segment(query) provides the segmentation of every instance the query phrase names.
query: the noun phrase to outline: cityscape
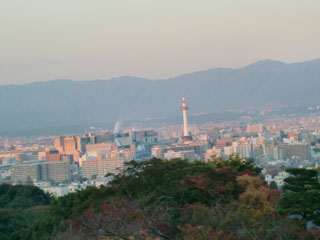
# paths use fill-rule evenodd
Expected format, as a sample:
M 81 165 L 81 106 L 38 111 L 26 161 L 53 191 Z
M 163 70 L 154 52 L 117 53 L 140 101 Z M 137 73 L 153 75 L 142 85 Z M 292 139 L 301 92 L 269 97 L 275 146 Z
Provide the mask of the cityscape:
M 200 125 L 187 124 L 187 107 L 185 97 L 183 97 L 181 109 L 182 113 L 182 120 L 180 125 L 170 125 L 156 129 L 143 129 L 135 130 L 121 129 L 117 122 L 114 130 L 94 130 L 82 136 L 77 135 L 37 137 L 20 139 L 1 138 L 0 144 L 1 182 L 13 184 L 32 184 L 58 197 L 92 186 L 107 185 L 112 178 L 112 174 L 117 174 L 125 167 L 125 163 L 133 160 L 138 161 L 144 161 L 154 157 L 168 160 L 177 158 L 186 159 L 191 162 L 196 161 L 210 162 L 214 158 L 228 157 L 232 155 L 237 155 L 241 158 L 251 158 L 259 167 L 263 168 L 262 173 L 267 183 L 275 182 L 280 189 L 289 175 L 284 170 L 288 168 L 299 168 L 318 169 L 320 161 L 320 113 L 307 117 L 300 117 L 284 118 L 280 116 L 264 119 L 266 121 L 251 123 L 255 121 L 244 116 L 242 120 L 222 122 L 210 122 Z M 316 106 L 307 108 L 311 110 L 319 110 L 320 106 Z
M 11 0 L 0 3 L 0 240 L 320 240 L 320 13 L 320 1 L 310 0 L 205 0 L 201 1 L 191 0 L 104 0 L 34 0 L 30 1 Z

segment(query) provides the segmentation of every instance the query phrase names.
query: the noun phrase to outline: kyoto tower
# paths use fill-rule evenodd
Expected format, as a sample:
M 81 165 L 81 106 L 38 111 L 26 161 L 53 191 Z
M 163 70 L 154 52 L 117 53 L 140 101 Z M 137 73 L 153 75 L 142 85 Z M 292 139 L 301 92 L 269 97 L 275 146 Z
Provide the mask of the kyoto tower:
M 189 136 L 187 121 L 187 115 L 186 111 L 190 109 L 188 108 L 190 107 L 186 106 L 185 96 L 184 98 L 183 96 L 182 101 L 182 106 L 179 108 L 181 109 L 183 113 L 183 117 L 184 131 L 182 138 L 184 140 L 190 140 L 192 139 L 191 136 Z

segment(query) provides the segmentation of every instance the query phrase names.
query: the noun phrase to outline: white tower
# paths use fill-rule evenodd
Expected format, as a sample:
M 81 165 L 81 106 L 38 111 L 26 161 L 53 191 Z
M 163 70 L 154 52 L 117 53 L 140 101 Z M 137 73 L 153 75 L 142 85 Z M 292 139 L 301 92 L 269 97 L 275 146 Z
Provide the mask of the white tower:
M 180 109 L 182 110 L 183 114 L 183 119 L 184 129 L 184 133 L 183 137 L 185 137 L 189 136 L 187 122 L 187 116 L 186 111 L 190 108 L 186 106 L 185 97 L 183 97 L 182 100 L 182 105 Z

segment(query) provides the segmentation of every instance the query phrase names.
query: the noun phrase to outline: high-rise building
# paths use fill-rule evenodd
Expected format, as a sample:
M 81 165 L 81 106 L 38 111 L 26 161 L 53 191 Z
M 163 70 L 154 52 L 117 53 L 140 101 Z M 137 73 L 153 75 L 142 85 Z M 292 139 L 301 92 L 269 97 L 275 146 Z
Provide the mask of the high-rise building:
M 213 159 L 211 158 L 218 157 L 222 157 L 223 155 L 223 149 L 219 148 L 218 150 L 216 147 L 211 148 L 213 149 L 208 149 L 205 154 L 205 161 L 209 161 Z
M 99 144 L 100 143 L 111 142 L 113 140 L 113 136 L 112 133 L 108 132 L 104 132 L 106 133 L 100 134 L 95 136 L 95 143 Z
M 169 160 L 177 158 L 186 159 L 191 162 L 195 160 L 196 159 L 194 150 L 179 151 L 177 152 L 171 150 L 165 153 L 164 154 L 164 158 Z
M 61 155 L 58 150 L 54 149 L 50 149 L 52 150 L 46 151 L 46 161 L 51 162 L 56 161 L 60 161 L 61 159 Z
M 112 148 L 113 144 L 111 143 L 101 143 L 99 144 L 88 144 L 86 147 L 88 152 L 95 151 L 99 152 L 106 151 L 110 151 Z
M 17 164 L 12 167 L 12 179 L 14 183 L 25 183 L 30 178 L 33 182 L 44 181 L 53 181 L 58 183 L 63 182 L 67 182 L 71 180 L 70 167 L 69 162 L 65 161 L 48 162 L 40 161 L 34 161 L 29 163 Z
M 289 159 L 293 157 L 297 157 L 303 160 L 311 160 L 311 151 L 310 144 L 306 144 L 302 143 L 300 144 L 291 144 L 285 145 L 284 149 L 285 151 L 285 158 L 289 158 Z
M 143 131 L 132 131 L 130 134 L 132 143 L 136 145 L 136 146 L 140 144 L 152 145 L 157 144 L 158 140 L 158 133 L 153 130 L 147 130 Z
M 42 176 L 42 181 L 52 181 L 57 183 L 68 182 L 71 180 L 70 166 L 68 162 L 62 161 L 58 161 L 60 162 L 48 162 L 44 164 L 40 164 Z
M 124 159 L 121 153 L 116 151 L 110 151 L 103 155 L 99 154 L 97 157 L 98 175 L 99 177 L 103 177 L 109 173 L 116 174 L 114 173 L 118 173 L 123 166 L 124 164 Z
M 64 141 L 65 137 L 63 136 L 59 136 L 61 137 L 56 138 L 54 144 L 55 149 L 56 149 L 61 153 L 63 153 L 65 151 L 64 146 Z
M 30 179 L 34 182 L 41 181 L 42 179 L 41 164 L 40 162 L 44 163 L 41 161 L 37 163 L 27 164 L 17 164 L 12 167 L 12 179 L 13 183 L 17 184 L 21 184 L 26 183 L 28 179 Z
M 22 162 L 27 161 L 29 160 L 28 156 L 24 153 L 19 153 L 15 154 L 16 163 L 19 164 L 24 163 Z
M 72 137 L 68 137 L 64 138 L 64 152 L 67 153 L 72 153 L 76 151 L 77 151 L 77 142 L 75 137 L 73 135 Z
M 240 144 L 236 147 L 236 151 L 239 156 L 239 157 L 244 158 L 250 158 L 252 156 L 251 145 L 252 144 Z
M 311 149 L 310 144 L 306 143 L 301 143 L 287 144 L 282 142 L 278 144 L 278 145 L 275 152 L 275 159 L 283 160 L 288 159 L 290 159 L 294 157 L 297 157 L 303 160 L 311 160 Z
M 78 136 L 77 139 L 77 150 L 82 153 L 85 153 L 86 151 L 86 145 L 90 143 L 90 137 L 84 136 L 86 137 L 82 137 Z
M 82 168 L 81 166 L 82 172 L 82 177 L 87 179 L 91 179 L 93 176 L 97 176 L 98 174 L 98 172 L 97 159 L 95 158 L 91 159 L 88 159 L 84 161 L 82 161 Z
M 164 154 L 167 150 L 168 147 L 159 145 L 155 145 L 157 146 L 153 146 L 151 150 L 151 153 L 152 157 L 158 158 L 160 159 L 164 159 Z
M 263 153 L 264 155 L 274 157 L 274 150 L 276 146 L 275 147 L 275 143 L 274 140 L 268 141 L 270 140 L 266 141 L 263 145 Z
M 103 177 L 109 173 L 110 173 L 114 174 L 119 172 L 119 171 L 123 166 L 125 161 L 128 160 L 132 160 L 133 156 L 132 151 L 131 153 L 129 149 L 123 150 L 119 150 L 118 148 L 108 151 L 97 152 L 96 155 L 92 155 L 88 156 L 87 157 L 86 159 L 82 161 L 82 176 L 85 178 L 90 179 L 94 176 L 96 176 Z

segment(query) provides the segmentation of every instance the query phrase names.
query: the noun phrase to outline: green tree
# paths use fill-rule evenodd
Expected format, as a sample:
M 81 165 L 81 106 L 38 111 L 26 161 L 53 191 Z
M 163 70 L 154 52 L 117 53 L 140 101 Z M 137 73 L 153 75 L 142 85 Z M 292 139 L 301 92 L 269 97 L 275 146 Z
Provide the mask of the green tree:
M 269 184 L 269 189 L 276 189 L 277 191 L 278 188 L 277 183 L 275 181 L 271 181 L 270 186 Z
M 19 231 L 24 228 L 30 227 L 36 220 L 42 217 L 46 210 L 46 205 L 50 204 L 50 198 L 48 194 L 46 194 L 40 189 L 34 186 L 26 186 L 18 185 L 14 186 L 6 184 L 2 184 L 4 185 L 0 185 L 0 239 L 3 240 L 10 239 L 13 235 Z
M 33 181 L 29 175 L 26 181 L 25 185 L 32 186 L 33 186 Z
M 133 236 L 137 239 L 225 239 L 259 239 L 263 240 L 284 239 L 307 239 L 296 236 L 305 229 L 305 221 L 283 217 L 276 211 L 281 195 L 281 191 L 269 189 L 264 181 L 258 176 L 260 169 L 255 166 L 252 160 L 243 159 L 235 155 L 227 159 L 220 158 L 208 163 L 196 161 L 194 162 L 178 159 L 168 161 L 154 158 L 148 161 L 128 163 L 120 174 L 113 176 L 113 180 L 108 185 L 98 188 L 92 187 L 52 200 L 49 207 L 44 210 L 44 215 L 37 217 L 37 212 L 28 212 L 22 213 L 29 218 L 34 215 L 37 220 L 32 225 L 26 224 L 25 228 L 11 235 L 11 240 L 89 239 L 97 239 L 98 235 L 112 239 L 129 239 Z M 16 191 L 9 191 L 6 185 L 3 190 L 0 185 L 0 194 L 2 190 L 5 196 L 0 202 L 8 207 Z M 24 218 L 21 222 L 25 224 Z
M 260 174 L 262 169 L 256 166 L 253 160 L 254 159 L 248 158 L 249 159 L 244 158 L 240 158 L 238 154 L 232 154 L 227 158 L 221 157 L 217 157 L 213 156 L 211 160 L 209 161 L 209 165 L 213 167 L 215 169 L 230 167 L 232 167 L 235 172 L 239 172 L 250 171 L 255 174 Z
M 320 186 L 318 178 L 318 174 L 316 170 L 300 169 L 295 168 L 291 168 L 286 170 L 291 176 L 285 179 L 286 184 L 283 186 L 284 193 L 283 197 L 280 202 L 280 212 L 286 214 L 296 214 L 301 216 L 305 221 L 311 220 L 315 224 L 320 225 Z

